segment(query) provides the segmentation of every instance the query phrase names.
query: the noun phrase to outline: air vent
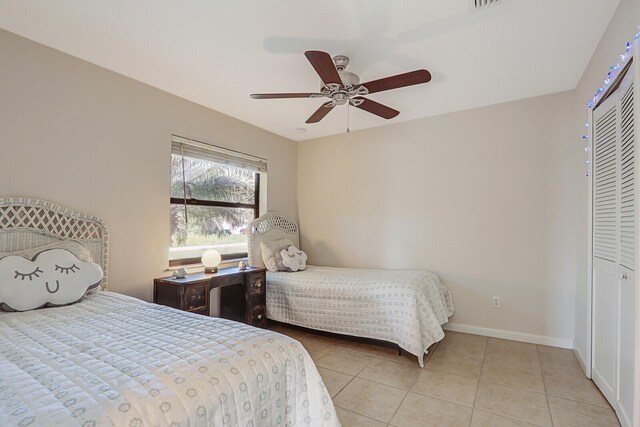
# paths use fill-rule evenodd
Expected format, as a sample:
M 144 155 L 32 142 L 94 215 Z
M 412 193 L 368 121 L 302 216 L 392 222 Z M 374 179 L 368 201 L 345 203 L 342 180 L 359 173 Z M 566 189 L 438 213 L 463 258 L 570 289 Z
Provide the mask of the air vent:
M 487 8 L 504 2 L 506 0 L 469 0 L 469 6 L 472 11 L 482 10 Z

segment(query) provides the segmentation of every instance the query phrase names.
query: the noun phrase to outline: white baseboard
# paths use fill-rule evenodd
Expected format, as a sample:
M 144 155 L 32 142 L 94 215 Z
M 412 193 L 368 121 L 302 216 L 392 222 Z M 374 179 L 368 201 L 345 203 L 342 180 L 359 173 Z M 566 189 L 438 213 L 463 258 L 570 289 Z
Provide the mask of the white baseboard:
M 585 373 L 585 375 L 589 378 L 588 372 L 584 358 L 578 347 L 574 345 L 574 353 L 580 364 L 582 369 Z
M 448 323 L 443 325 L 443 329 L 452 331 L 486 336 L 496 338 L 518 341 L 536 344 L 572 349 L 574 348 L 572 340 L 526 333 L 497 329 L 452 323 Z

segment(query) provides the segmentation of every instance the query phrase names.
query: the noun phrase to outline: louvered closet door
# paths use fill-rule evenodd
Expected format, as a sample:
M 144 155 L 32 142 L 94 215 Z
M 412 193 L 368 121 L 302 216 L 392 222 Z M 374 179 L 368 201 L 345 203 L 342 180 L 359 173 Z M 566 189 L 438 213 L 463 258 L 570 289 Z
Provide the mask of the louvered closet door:
M 634 386 L 635 349 L 636 331 L 635 325 L 636 279 L 635 271 L 636 257 L 636 229 L 635 172 L 636 168 L 635 157 L 636 136 L 634 114 L 634 88 L 632 83 L 631 74 L 623 82 L 619 89 L 621 100 L 619 105 L 620 139 L 620 190 L 619 202 L 620 210 L 619 255 L 619 310 L 618 399 L 619 415 L 624 424 L 632 426 Z
M 593 277 L 593 363 L 592 376 L 594 381 L 610 402 L 615 402 L 617 393 L 618 297 L 617 285 L 618 255 L 618 198 L 619 177 L 618 168 L 619 164 L 618 141 L 618 97 L 614 94 L 594 111 L 593 182 Z
M 634 90 L 631 72 L 623 80 L 616 92 L 594 111 L 593 184 L 593 304 L 592 335 L 593 341 L 592 378 L 615 409 L 623 425 L 632 425 L 633 409 L 635 350 L 635 317 L 636 219 L 636 176 L 635 149 L 636 143 Z

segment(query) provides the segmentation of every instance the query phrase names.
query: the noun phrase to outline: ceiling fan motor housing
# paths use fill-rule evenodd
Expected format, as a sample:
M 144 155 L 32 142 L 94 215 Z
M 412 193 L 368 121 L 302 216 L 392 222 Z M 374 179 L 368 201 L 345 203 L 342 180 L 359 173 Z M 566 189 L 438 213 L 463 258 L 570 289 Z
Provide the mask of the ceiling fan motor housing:
M 346 71 L 346 68 L 349 63 L 349 57 L 342 55 L 333 56 L 333 61 L 342 83 L 342 85 L 334 84 L 327 84 L 321 83 L 321 91 L 326 96 L 332 99 L 331 106 L 347 104 L 346 103 L 351 101 L 354 96 L 366 94 L 366 88 L 363 87 L 356 89 L 360 82 L 359 76 L 349 71 Z
M 345 87 L 353 87 L 359 84 L 360 82 L 359 76 L 351 72 L 344 70 L 346 71 L 338 71 L 338 73 Z

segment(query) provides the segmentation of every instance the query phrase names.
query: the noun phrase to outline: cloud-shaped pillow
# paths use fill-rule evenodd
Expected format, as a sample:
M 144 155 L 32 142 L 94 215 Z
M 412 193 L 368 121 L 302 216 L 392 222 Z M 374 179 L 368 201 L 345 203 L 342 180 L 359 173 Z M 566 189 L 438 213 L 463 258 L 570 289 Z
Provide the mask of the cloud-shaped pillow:
M 9 311 L 24 311 L 40 308 L 46 305 L 55 306 L 66 305 L 79 301 L 85 295 L 88 290 L 99 286 L 103 278 L 103 273 L 101 267 L 94 263 L 81 261 L 72 253 L 63 249 L 49 249 L 35 255 L 32 260 L 17 256 L 10 255 L 0 259 L 0 308 Z
M 282 262 L 285 267 L 291 271 L 300 271 L 306 269 L 306 262 L 308 258 L 306 253 L 298 249 L 294 246 L 289 246 L 288 249 L 285 249 L 280 252 L 283 260 Z

